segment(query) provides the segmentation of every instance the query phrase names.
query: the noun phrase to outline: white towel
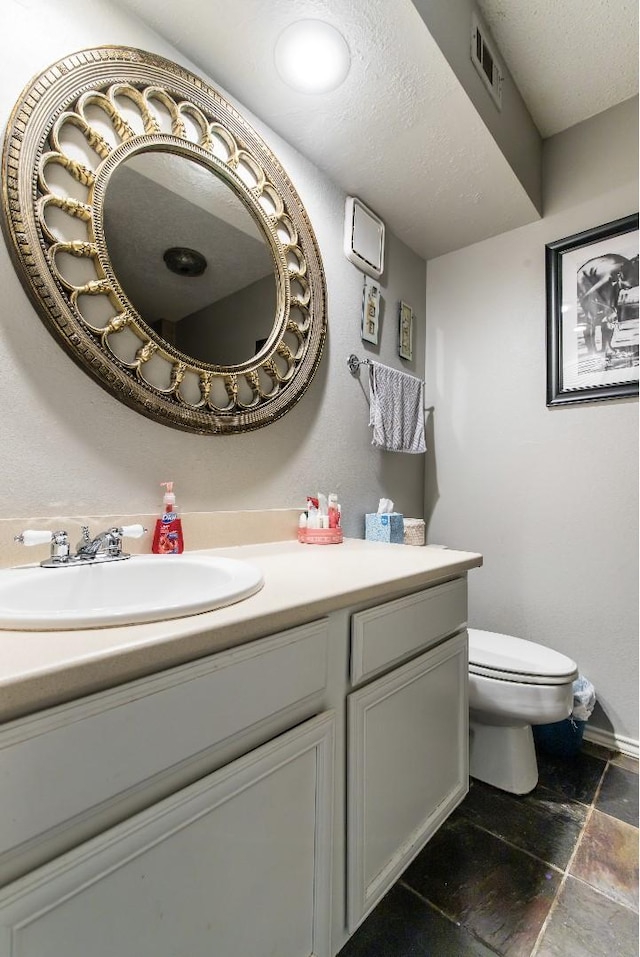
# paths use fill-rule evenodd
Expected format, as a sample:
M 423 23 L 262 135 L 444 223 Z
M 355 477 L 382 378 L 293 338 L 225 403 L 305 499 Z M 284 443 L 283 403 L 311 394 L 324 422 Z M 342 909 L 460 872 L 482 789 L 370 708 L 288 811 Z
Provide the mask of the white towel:
M 369 423 L 373 428 L 372 445 L 388 451 L 415 453 L 422 453 L 426 451 L 424 432 L 424 382 L 413 376 L 372 361 L 370 368 L 370 418 Z

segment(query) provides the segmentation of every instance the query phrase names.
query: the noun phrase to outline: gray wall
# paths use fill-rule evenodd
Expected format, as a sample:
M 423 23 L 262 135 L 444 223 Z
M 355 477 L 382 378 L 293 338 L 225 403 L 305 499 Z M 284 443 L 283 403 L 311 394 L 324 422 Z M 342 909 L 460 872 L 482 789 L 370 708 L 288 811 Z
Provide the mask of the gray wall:
M 276 304 L 276 288 L 273 273 L 242 288 L 202 309 L 188 315 L 177 324 L 176 343 L 183 352 L 211 363 L 238 364 L 245 362 L 257 353 L 256 342 L 269 336 L 273 323 L 272 318 L 275 314 Z
M 349 352 L 363 353 L 360 324 L 363 277 L 341 252 L 345 195 L 327 177 L 253 117 L 248 116 L 280 160 L 297 189 L 314 225 L 325 267 L 328 293 L 328 339 L 323 361 L 311 387 L 294 408 L 275 424 L 247 435 L 206 437 L 182 433 L 150 421 L 109 396 L 73 363 L 46 330 L 30 306 L 3 245 L 0 249 L 0 280 L 3 301 L 0 328 L 0 403 L 2 408 L 0 482 L 3 491 L 0 517 L 69 514 L 147 513 L 159 506 L 161 480 L 174 479 L 181 507 L 190 511 L 303 506 L 307 493 L 336 490 L 340 496 L 347 534 L 362 536 L 364 512 L 376 509 L 380 496 L 390 496 L 407 515 L 422 515 L 425 457 L 380 452 L 371 448 L 367 398 L 345 364 Z M 180 54 L 146 27 L 99 0 L 88 0 L 80 6 L 76 0 L 4 0 L 3 17 L 12 27 L 1 35 L 0 114 L 6 119 L 26 82 L 53 61 L 76 50 L 106 43 L 131 45 L 159 53 L 191 67 Z M 422 376 L 424 369 L 425 263 L 392 235 L 388 238 L 380 360 Z M 396 353 L 396 309 L 400 298 L 412 304 L 416 313 L 417 337 L 414 363 L 402 364 Z
M 548 409 L 545 404 L 545 244 L 637 211 L 638 143 L 638 103 L 634 99 L 544 142 L 544 217 L 541 221 L 427 263 L 427 399 L 436 406 L 431 426 L 436 439 L 427 460 L 427 511 L 430 516 L 428 540 L 482 551 L 485 567 L 470 576 L 470 620 L 477 627 L 506 632 L 545 643 L 571 656 L 595 685 L 600 704 L 592 725 L 638 741 L 638 689 L 637 400 L 631 399 Z

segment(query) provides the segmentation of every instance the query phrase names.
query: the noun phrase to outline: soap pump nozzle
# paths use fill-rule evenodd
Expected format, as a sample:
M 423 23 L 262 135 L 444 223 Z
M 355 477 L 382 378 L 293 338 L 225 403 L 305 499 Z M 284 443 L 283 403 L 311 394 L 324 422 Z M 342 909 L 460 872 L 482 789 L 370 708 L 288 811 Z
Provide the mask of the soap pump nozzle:
M 163 510 L 165 514 L 168 514 L 175 511 L 176 496 L 173 490 L 174 482 L 162 482 L 161 487 L 167 488 L 163 498 Z

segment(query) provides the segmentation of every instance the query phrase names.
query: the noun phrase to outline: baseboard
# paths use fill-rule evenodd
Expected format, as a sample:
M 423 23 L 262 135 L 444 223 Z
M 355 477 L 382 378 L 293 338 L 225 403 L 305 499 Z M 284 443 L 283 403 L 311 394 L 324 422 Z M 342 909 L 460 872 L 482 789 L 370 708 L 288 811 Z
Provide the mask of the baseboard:
M 639 741 L 633 739 L 587 725 L 584 732 L 584 739 L 592 742 L 613 751 L 618 751 L 637 759 L 639 756 Z

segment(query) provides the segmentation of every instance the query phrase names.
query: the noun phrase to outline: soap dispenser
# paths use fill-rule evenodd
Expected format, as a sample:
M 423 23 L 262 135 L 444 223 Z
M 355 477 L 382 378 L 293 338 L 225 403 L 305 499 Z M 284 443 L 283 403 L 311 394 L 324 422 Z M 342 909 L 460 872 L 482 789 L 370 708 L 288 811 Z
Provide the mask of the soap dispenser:
M 174 482 L 165 482 L 160 485 L 166 489 L 163 500 L 163 513 L 156 523 L 152 547 L 153 554 L 181 554 L 184 549 L 184 544 L 181 520 L 178 516 L 176 505 L 176 498 L 173 488 Z

